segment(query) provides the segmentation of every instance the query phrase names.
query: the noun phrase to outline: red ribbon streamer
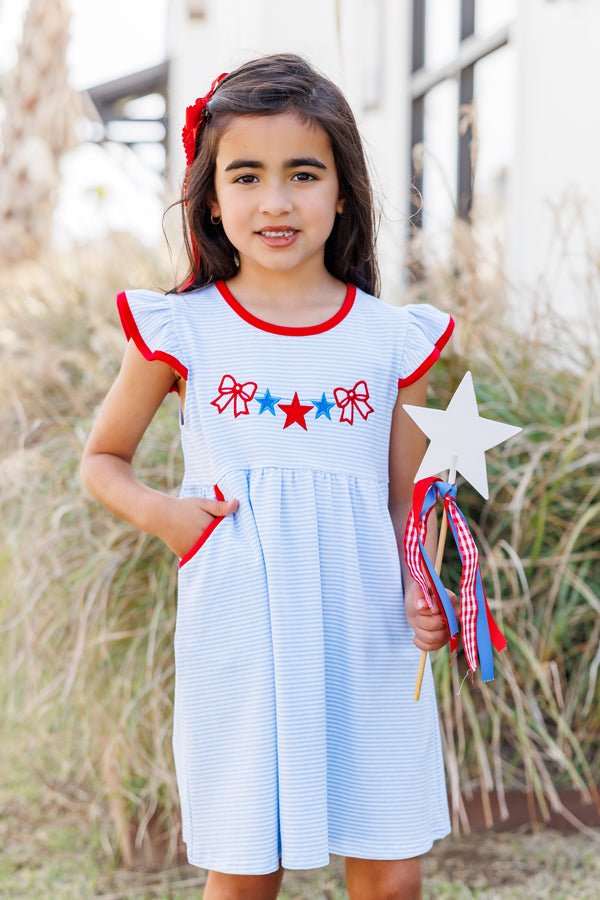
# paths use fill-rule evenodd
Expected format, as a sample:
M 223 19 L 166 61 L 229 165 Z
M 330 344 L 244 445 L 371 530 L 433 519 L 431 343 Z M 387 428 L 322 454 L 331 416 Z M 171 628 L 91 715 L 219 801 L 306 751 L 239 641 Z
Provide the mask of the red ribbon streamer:
M 435 504 L 438 495 L 442 497 L 448 521 L 458 548 L 462 564 L 461 582 L 460 586 L 462 639 L 468 664 L 472 673 L 481 663 L 482 677 L 485 682 L 493 678 L 492 645 L 498 652 L 506 648 L 506 641 L 491 615 L 483 587 L 479 563 L 479 554 L 466 520 L 455 500 L 457 487 L 434 477 L 417 482 L 413 496 L 413 504 L 408 519 L 405 534 L 405 554 L 408 567 L 413 577 L 422 588 L 428 604 L 432 607 L 430 582 L 449 627 L 452 650 L 456 645 L 457 626 L 447 593 L 436 573 L 424 549 L 428 517 Z M 423 563 L 429 576 L 428 580 L 423 569 Z

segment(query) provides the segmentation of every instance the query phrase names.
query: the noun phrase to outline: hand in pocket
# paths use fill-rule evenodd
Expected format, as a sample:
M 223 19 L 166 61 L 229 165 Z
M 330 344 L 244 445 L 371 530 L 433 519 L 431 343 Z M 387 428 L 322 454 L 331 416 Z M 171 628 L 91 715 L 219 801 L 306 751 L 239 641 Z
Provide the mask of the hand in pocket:
M 199 540 L 215 518 L 231 515 L 238 507 L 238 500 L 213 500 L 205 498 L 188 497 L 186 498 L 169 498 L 171 502 L 166 508 L 164 520 L 164 526 L 161 530 L 160 537 L 178 557 L 183 558 Z

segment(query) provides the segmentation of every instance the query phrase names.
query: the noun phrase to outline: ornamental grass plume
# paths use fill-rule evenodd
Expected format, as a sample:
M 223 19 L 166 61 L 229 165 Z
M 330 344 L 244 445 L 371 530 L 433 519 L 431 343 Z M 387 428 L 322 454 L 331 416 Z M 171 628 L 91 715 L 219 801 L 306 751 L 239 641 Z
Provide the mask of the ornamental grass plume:
M 80 112 L 80 99 L 69 85 L 66 57 L 71 13 L 67 0 L 29 0 L 16 66 L 7 78 L 3 92 L 4 118 L 0 138 L 0 259 L 11 261 L 37 257 L 50 248 L 52 241 L 52 220 L 55 196 L 59 183 L 58 163 L 61 155 L 78 144 L 74 125 Z
M 453 310 L 458 323 L 453 356 L 445 355 L 432 374 L 432 403 L 444 409 L 468 366 L 473 372 L 480 415 L 523 426 L 521 434 L 486 454 L 491 497 L 485 502 L 466 482 L 459 485 L 460 502 L 480 550 L 483 579 L 490 607 L 508 641 L 508 649 L 496 657 L 496 678 L 487 685 L 463 679 L 468 670 L 460 657 L 450 666 L 447 652 L 438 653 L 435 666 L 455 833 L 470 831 L 464 800 L 480 792 L 486 821 L 491 826 L 495 814 L 508 818 L 506 794 L 509 789 L 525 792 L 531 823 L 547 822 L 554 811 L 572 825 L 580 825 L 562 799 L 561 788 L 572 787 L 600 816 L 600 679 L 600 401 L 599 324 L 596 312 L 598 272 L 594 257 L 589 257 L 589 312 L 585 329 L 576 321 L 571 328 L 550 304 L 547 315 L 543 298 L 508 290 L 501 259 L 495 268 L 487 245 L 484 265 L 476 229 L 456 223 L 452 266 L 424 261 L 423 243 L 412 248 L 428 276 L 413 285 L 410 294 Z M 446 577 L 454 587 L 460 580 L 459 560 L 451 551 L 446 556 Z M 530 310 L 514 312 L 529 301 Z
M 175 605 L 175 571 L 172 555 L 156 542 L 115 520 L 92 501 L 80 485 L 78 471 L 83 445 L 99 404 L 116 374 L 124 345 L 113 296 L 128 283 L 109 274 L 126 272 L 133 283 L 157 283 L 157 257 L 121 234 L 103 246 L 80 248 L 55 260 L 53 269 L 28 261 L 0 272 L 1 389 L 7 401 L 0 414 L 0 532 L 1 536 L 0 649 L 4 677 L 0 694 L 5 731 L 25 730 L 33 741 L 32 776 L 42 758 L 46 768 L 37 775 L 63 796 L 85 796 L 107 851 L 132 865 L 135 859 L 134 837 L 146 863 L 151 863 L 147 829 L 159 830 L 163 856 L 176 856 L 178 831 L 175 787 L 170 745 L 173 629 Z M 167 403 L 151 435 L 141 448 L 139 464 L 145 475 L 165 488 L 175 490 L 179 479 L 176 405 Z

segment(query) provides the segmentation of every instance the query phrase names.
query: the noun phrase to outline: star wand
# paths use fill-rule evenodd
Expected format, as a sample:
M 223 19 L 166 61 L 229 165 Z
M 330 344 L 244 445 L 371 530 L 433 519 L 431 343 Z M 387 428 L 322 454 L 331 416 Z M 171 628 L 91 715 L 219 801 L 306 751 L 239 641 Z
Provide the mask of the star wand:
M 449 525 L 457 545 L 462 564 L 460 592 L 463 643 L 470 670 L 474 671 L 480 661 L 483 681 L 493 679 L 492 645 L 498 650 L 504 649 L 506 642 L 491 615 L 482 585 L 478 553 L 466 520 L 456 502 L 456 473 L 460 473 L 486 500 L 489 496 L 485 456 L 486 451 L 518 433 L 520 428 L 479 416 L 471 372 L 466 372 L 445 411 L 408 405 L 402 407 L 431 441 L 416 475 L 412 506 L 405 532 L 405 552 L 407 564 L 412 575 L 422 588 L 430 608 L 434 608 L 431 591 L 435 593 L 440 611 L 444 616 L 450 635 L 451 652 L 457 647 L 458 623 L 447 593 L 439 577 Z M 424 545 L 427 529 L 427 519 L 439 496 L 443 500 L 444 508 L 434 566 L 428 558 Z M 428 652 L 422 650 L 414 697 L 418 702 Z M 447 483 L 435 476 L 446 469 L 449 473 Z M 429 579 L 424 575 L 423 564 Z

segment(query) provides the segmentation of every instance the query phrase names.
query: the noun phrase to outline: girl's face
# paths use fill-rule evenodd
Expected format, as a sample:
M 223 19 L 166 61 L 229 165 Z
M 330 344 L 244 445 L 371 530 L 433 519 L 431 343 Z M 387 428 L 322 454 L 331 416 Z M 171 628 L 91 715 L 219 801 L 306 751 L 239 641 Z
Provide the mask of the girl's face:
M 293 112 L 264 116 L 239 116 L 230 122 L 220 139 L 217 152 L 215 174 L 215 196 L 209 205 L 214 216 L 220 215 L 226 235 L 238 252 L 240 260 L 240 274 L 267 277 L 276 273 L 310 278 L 324 271 L 324 245 L 332 230 L 336 214 L 342 212 L 343 200 L 340 196 L 335 162 L 328 137 L 320 126 L 304 123 Z

